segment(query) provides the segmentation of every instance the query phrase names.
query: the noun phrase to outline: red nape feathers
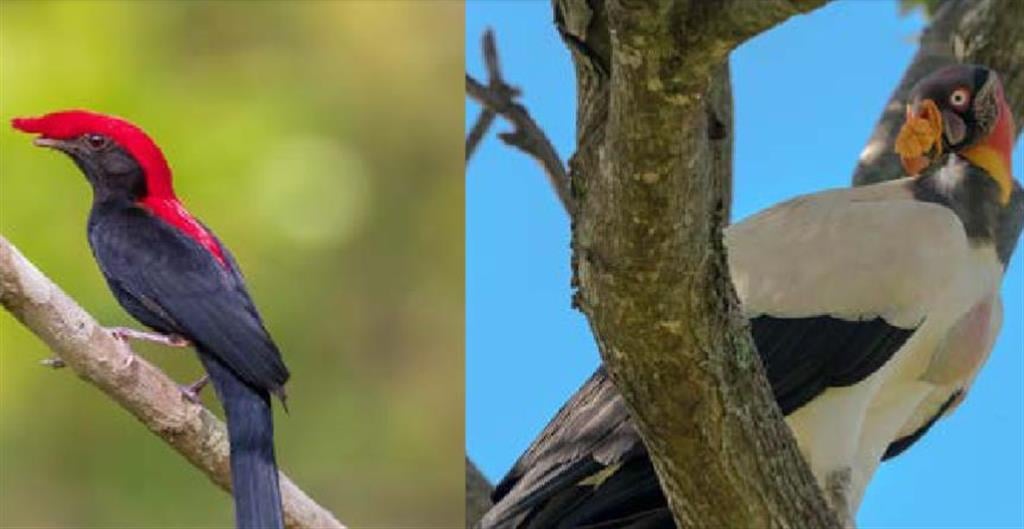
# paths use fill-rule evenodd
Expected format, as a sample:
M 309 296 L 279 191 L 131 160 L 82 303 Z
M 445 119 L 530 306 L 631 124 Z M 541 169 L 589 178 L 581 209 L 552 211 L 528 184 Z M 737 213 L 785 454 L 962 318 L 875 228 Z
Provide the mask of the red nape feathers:
M 162 198 L 147 196 L 139 203 L 154 215 L 171 224 L 190 237 L 211 253 L 214 257 L 224 268 L 228 266 L 221 247 L 211 233 L 202 226 L 184 207 L 176 198 Z
M 132 156 L 142 169 L 146 180 L 146 196 L 138 202 L 154 215 L 175 227 L 198 243 L 212 254 L 222 266 L 227 266 L 223 252 L 213 235 L 200 224 L 184 207 L 178 200 L 173 190 L 171 169 L 159 147 L 146 133 L 132 123 L 120 118 L 84 110 L 67 110 L 30 118 L 14 118 L 11 123 L 14 128 L 22 132 L 39 134 L 44 138 L 64 140 L 78 137 L 87 134 L 97 134 L 106 136 Z

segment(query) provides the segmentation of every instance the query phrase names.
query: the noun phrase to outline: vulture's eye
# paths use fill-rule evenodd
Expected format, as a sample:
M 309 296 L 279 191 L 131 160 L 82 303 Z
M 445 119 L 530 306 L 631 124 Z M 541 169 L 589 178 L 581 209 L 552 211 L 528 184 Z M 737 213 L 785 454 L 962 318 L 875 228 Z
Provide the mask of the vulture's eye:
M 97 151 L 103 149 L 109 145 L 109 139 L 104 136 L 96 134 L 89 134 L 85 136 L 85 141 L 89 148 Z
M 970 99 L 970 92 L 965 88 L 959 88 L 951 93 L 949 100 L 950 104 L 959 110 L 965 109 Z

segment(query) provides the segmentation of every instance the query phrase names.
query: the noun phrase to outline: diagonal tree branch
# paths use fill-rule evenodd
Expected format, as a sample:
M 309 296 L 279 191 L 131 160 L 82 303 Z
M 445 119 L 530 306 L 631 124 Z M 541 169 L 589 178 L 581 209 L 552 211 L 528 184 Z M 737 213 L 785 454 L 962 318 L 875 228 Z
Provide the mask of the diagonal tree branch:
M 97 387 L 223 489 L 230 490 L 230 470 L 227 432 L 222 422 L 207 409 L 183 399 L 177 385 L 160 370 L 142 358 L 134 357 L 125 343 L 114 338 L 85 311 L 46 277 L 4 238 L 0 235 L 0 304 L 53 350 L 59 360 L 82 379 Z M 345 529 L 332 513 L 319 505 L 282 473 L 280 483 L 286 527 L 293 529 Z
M 514 100 L 521 94 L 519 89 L 506 83 L 501 74 L 493 31 L 489 30 L 484 33 L 482 45 L 489 78 L 486 86 L 466 73 L 466 93 L 485 108 L 467 138 L 467 162 L 476 145 L 482 137 L 493 118 L 487 115 L 500 115 L 514 125 L 514 131 L 499 134 L 500 138 L 507 144 L 516 148 L 535 159 L 543 168 L 554 191 L 567 212 L 572 213 L 568 173 L 557 152 L 543 131 L 532 118 L 526 108 Z

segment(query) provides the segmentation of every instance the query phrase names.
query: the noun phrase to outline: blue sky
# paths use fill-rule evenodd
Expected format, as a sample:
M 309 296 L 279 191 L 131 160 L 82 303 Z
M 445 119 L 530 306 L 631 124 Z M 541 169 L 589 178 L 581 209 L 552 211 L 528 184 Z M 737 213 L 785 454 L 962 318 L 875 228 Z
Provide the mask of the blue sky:
M 599 356 L 583 315 L 570 308 L 568 221 L 535 162 L 506 148 L 491 132 L 470 163 L 466 181 L 467 397 L 467 451 L 491 480 L 500 478 L 562 404 L 597 366 Z M 901 16 L 895 1 L 845 1 L 792 20 L 745 44 L 732 55 L 736 126 L 734 218 L 740 219 L 797 194 L 848 185 L 855 162 L 883 105 L 915 51 L 914 38 L 926 23 L 919 14 Z M 1016 253 L 1004 283 L 1005 321 L 1000 341 L 964 405 L 906 454 L 882 467 L 870 487 L 858 518 L 862 527 L 1024 527 L 1024 252 Z M 553 28 L 549 1 L 468 2 L 466 22 L 467 70 L 483 79 L 479 40 L 486 26 L 495 28 L 505 77 L 525 90 L 523 100 L 566 160 L 572 152 L 574 137 L 574 77 L 569 56 Z M 1022 143 L 1016 143 L 1013 173 L 1022 176 Z M 467 127 L 475 119 L 479 107 L 467 102 Z M 499 120 L 497 130 L 509 129 Z

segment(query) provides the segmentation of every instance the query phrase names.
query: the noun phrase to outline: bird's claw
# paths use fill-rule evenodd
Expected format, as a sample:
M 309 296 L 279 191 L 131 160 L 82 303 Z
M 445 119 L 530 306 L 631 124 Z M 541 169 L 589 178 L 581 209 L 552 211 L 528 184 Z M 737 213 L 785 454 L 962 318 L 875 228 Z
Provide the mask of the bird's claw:
M 208 376 L 204 376 L 195 382 L 189 385 L 178 385 L 179 389 L 183 398 L 188 401 L 198 405 L 202 404 L 200 396 L 201 391 L 205 387 L 209 380 Z
M 156 343 L 171 347 L 185 347 L 190 345 L 190 342 L 184 337 L 172 334 L 168 335 L 146 332 L 124 327 L 114 327 L 109 329 L 110 333 L 116 338 L 123 341 L 131 339 Z
M 48 358 L 40 361 L 41 365 L 48 367 L 52 369 L 58 369 L 66 367 L 66 363 L 60 358 L 55 356 L 55 357 Z

